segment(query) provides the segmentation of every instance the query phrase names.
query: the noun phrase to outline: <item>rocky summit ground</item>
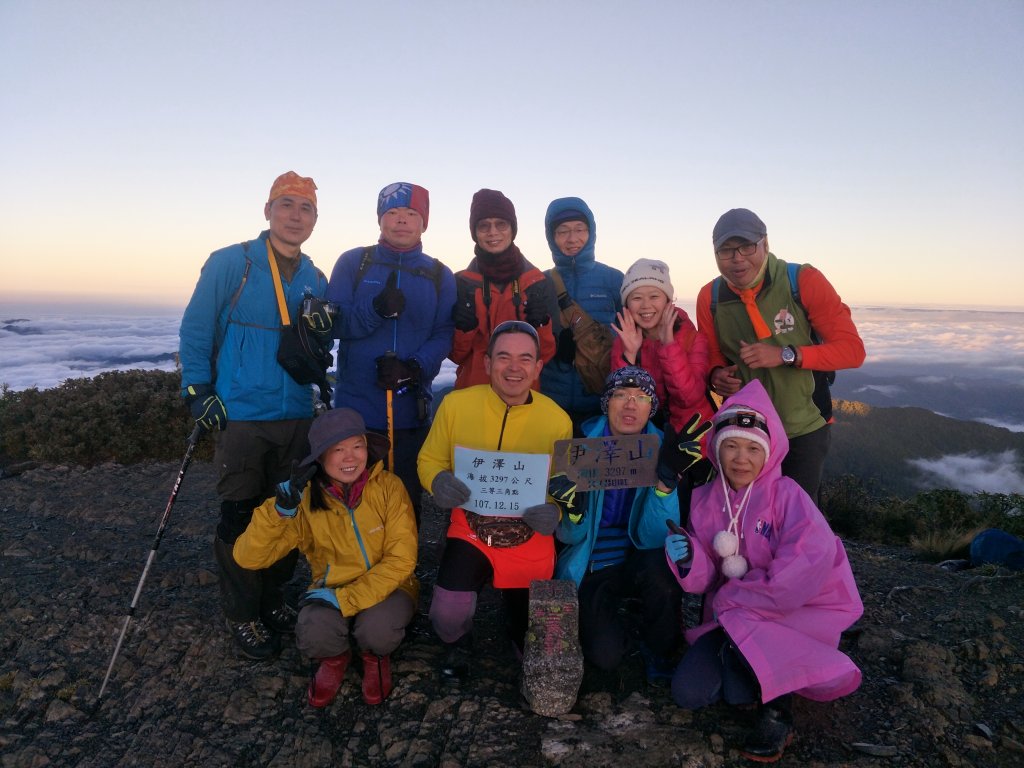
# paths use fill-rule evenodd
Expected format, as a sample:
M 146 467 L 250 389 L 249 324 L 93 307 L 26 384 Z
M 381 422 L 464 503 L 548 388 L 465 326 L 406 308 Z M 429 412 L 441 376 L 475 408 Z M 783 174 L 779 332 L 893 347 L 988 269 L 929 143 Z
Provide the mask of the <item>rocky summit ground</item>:
M 536 715 L 523 705 L 513 654 L 500 638 L 498 600 L 486 591 L 479 614 L 479 653 L 469 682 L 446 686 L 437 672 L 441 649 L 421 614 L 394 659 L 395 691 L 383 705 L 370 708 L 360 699 L 358 669 L 350 670 L 338 700 L 324 711 L 313 711 L 304 700 L 309 667 L 289 641 L 279 659 L 260 664 L 238 658 L 221 622 L 210 541 L 215 521 L 212 466 L 195 462 L 185 479 L 107 690 L 96 711 L 93 705 L 175 477 L 177 464 L 109 465 L 88 469 L 52 466 L 30 468 L 0 482 L 0 766 L 547 766 L 733 766 L 745 764 L 736 749 L 751 715 L 722 706 L 691 714 L 672 705 L 666 687 L 644 683 L 639 659 L 631 659 L 618 674 L 586 673 L 578 701 L 570 714 L 553 720 Z M 915 560 L 908 551 L 847 543 L 866 608 L 865 616 L 844 639 L 844 648 L 865 672 L 862 688 L 845 699 L 823 705 L 799 699 L 795 711 L 798 735 L 782 766 L 1024 766 L 1024 578 L 992 571 L 947 572 Z M 436 511 L 424 519 L 419 573 L 424 582 L 423 609 L 428 605 L 442 527 Z

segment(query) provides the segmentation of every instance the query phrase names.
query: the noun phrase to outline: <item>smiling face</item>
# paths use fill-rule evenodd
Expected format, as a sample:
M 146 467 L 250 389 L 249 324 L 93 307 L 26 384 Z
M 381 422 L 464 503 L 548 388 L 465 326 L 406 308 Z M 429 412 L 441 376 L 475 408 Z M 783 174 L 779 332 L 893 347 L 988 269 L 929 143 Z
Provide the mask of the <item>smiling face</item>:
M 765 260 L 768 250 L 767 238 L 761 238 L 755 245 L 741 238 L 731 238 L 724 243 L 716 254 L 716 262 L 722 276 L 732 285 L 742 289 L 751 288 L 758 282 L 761 267 Z M 750 254 L 746 256 L 742 255 L 738 249 L 750 245 L 755 246 Z
M 660 321 L 664 311 L 669 302 L 666 293 L 660 289 L 652 286 L 643 286 L 634 290 L 627 296 L 626 307 L 631 314 L 636 325 L 646 331 L 654 329 Z
M 368 456 L 366 435 L 357 435 L 336 443 L 325 451 L 319 458 L 319 462 L 330 479 L 338 484 L 347 485 L 355 481 L 367 466 Z
M 767 458 L 764 448 L 757 442 L 739 437 L 729 436 L 722 441 L 718 448 L 718 459 L 724 475 L 731 488 L 738 490 L 745 488 L 753 482 L 761 472 Z
M 608 422 L 612 435 L 629 435 L 640 434 L 645 428 L 652 411 L 653 405 L 651 397 L 638 387 L 621 387 L 614 390 L 608 398 Z
M 410 208 L 402 207 L 393 207 L 383 213 L 380 219 L 380 227 L 383 239 L 394 248 L 401 250 L 410 248 L 418 243 L 425 228 L 422 218 L 418 212 Z
M 559 225 L 553 232 L 553 238 L 557 247 L 568 257 L 575 257 L 583 248 L 589 240 L 589 227 L 584 221 L 570 221 Z
M 286 257 L 298 257 L 301 246 L 310 236 L 317 220 L 317 211 L 311 201 L 305 198 L 291 195 L 283 195 L 265 204 L 265 217 L 269 223 L 270 239 L 275 251 Z
M 491 217 L 479 220 L 475 227 L 475 239 L 479 246 L 486 252 L 492 254 L 501 254 L 512 245 L 512 228 L 510 222 L 504 219 Z
M 496 338 L 491 352 L 485 356 L 485 368 L 490 378 L 491 387 L 507 405 L 523 405 L 529 397 L 530 387 L 539 375 L 542 367 L 538 354 L 537 341 L 527 333 L 506 332 Z

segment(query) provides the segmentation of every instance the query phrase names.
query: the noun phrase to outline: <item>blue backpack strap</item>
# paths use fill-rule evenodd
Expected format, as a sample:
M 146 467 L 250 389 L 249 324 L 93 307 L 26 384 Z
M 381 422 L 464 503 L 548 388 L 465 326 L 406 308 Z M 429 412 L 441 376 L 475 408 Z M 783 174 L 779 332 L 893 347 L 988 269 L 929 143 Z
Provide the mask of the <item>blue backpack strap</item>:
M 712 281 L 710 301 L 710 311 L 712 318 L 714 318 L 718 301 L 718 295 L 722 278 L 719 276 Z
M 791 290 L 791 294 L 795 302 L 803 309 L 802 303 L 800 299 L 800 293 L 798 275 L 802 265 L 791 263 L 787 263 L 787 271 Z

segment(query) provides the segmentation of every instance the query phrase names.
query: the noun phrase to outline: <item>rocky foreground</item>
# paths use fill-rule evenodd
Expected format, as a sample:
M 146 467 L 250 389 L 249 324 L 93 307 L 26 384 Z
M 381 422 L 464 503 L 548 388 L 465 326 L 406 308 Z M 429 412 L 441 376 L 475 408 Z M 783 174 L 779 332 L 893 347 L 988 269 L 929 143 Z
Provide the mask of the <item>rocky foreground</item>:
M 688 714 L 672 705 L 666 687 L 646 684 L 638 658 L 612 676 L 588 670 L 575 709 L 554 720 L 535 715 L 523 704 L 513 653 L 501 639 L 498 602 L 490 591 L 482 597 L 477 658 L 471 679 L 457 687 L 442 682 L 437 671 L 442 649 L 421 614 L 394 659 L 395 691 L 384 704 L 371 709 L 360 700 L 358 668 L 350 669 L 338 700 L 325 711 L 313 711 L 304 701 L 309 668 L 289 640 L 277 661 L 256 664 L 237 657 L 221 621 L 211 542 L 215 522 L 214 471 L 198 462 L 188 472 L 107 690 L 94 712 L 97 694 L 179 466 L 34 467 L 0 483 L 0 767 L 32 766 L 577 766 L 729 766 L 746 764 L 735 750 L 752 715 L 723 706 Z M 781 765 L 932 766 L 1024 766 L 1024 578 L 992 571 L 951 573 L 915 561 L 907 552 L 847 543 L 866 607 L 865 616 L 844 640 L 844 648 L 864 670 L 864 684 L 854 695 L 825 705 L 799 700 L 795 710 L 798 735 Z M 427 512 L 423 524 L 420 571 L 425 611 L 443 530 L 439 514 Z M 304 586 L 301 572 L 292 586 Z

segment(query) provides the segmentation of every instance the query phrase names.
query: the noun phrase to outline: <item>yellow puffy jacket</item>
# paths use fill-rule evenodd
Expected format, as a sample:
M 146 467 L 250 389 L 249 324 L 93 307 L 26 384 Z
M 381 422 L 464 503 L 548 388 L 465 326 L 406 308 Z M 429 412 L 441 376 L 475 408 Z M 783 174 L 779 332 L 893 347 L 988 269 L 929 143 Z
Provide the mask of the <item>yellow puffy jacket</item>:
M 310 511 L 308 487 L 293 518 L 281 517 L 276 510 L 273 497 L 254 510 L 251 523 L 235 543 L 233 552 L 236 562 L 244 568 L 259 569 L 269 566 L 297 547 L 308 559 L 313 577 L 312 587 L 334 587 L 342 615 L 350 617 L 380 602 L 398 588 L 406 592 L 416 604 L 420 587 L 414 573 L 417 560 L 418 538 L 413 510 L 406 490 L 397 476 L 383 469 L 383 462 L 377 462 L 373 467 L 357 506 L 353 510 L 329 494 L 325 494 L 329 506 L 327 510 Z

